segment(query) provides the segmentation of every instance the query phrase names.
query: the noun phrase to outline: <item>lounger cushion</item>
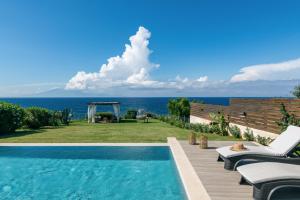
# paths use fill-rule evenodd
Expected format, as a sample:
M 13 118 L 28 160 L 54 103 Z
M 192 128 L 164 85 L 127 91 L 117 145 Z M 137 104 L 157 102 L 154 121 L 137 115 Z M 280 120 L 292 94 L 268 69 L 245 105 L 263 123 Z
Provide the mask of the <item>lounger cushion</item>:
M 270 149 L 270 151 L 274 152 L 277 155 L 286 155 L 300 143 L 300 127 L 298 127 L 290 125 L 287 129 L 287 130 L 283 132 L 269 145 Z
M 261 162 L 263 163 L 258 163 L 246 165 L 241 166 L 237 168 L 237 171 L 247 180 L 251 183 L 254 184 L 278 180 L 299 179 L 300 181 L 300 166 L 298 165 L 280 163 L 270 162 Z
M 266 155 L 275 156 L 275 154 L 266 147 L 262 146 L 246 146 L 247 150 L 243 151 L 233 151 L 229 148 L 231 148 L 231 146 L 224 146 L 226 147 L 217 148 L 216 151 L 222 156 L 226 158 L 230 158 L 231 157 L 243 155 L 250 154 Z
M 244 151 L 234 151 L 230 150 L 230 146 L 228 146 L 222 147 L 217 149 L 217 152 L 222 156 L 226 158 L 228 158 L 241 155 L 250 154 L 270 155 L 273 156 L 285 156 L 300 143 L 300 127 L 292 126 L 290 125 L 287 129 L 287 130 L 280 134 L 269 146 L 270 147 L 265 147 L 247 146 L 248 150 Z

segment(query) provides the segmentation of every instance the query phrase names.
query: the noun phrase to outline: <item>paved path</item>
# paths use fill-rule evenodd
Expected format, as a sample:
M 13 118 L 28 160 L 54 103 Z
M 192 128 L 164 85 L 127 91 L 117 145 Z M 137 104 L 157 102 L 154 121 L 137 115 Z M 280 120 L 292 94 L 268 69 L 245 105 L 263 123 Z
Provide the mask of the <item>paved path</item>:
M 209 149 L 200 149 L 198 145 L 190 145 L 185 141 L 180 141 L 180 143 L 200 179 L 212 200 L 252 200 L 252 187 L 247 185 L 239 185 L 240 175 L 235 171 L 228 171 L 223 168 L 224 162 L 217 162 L 217 152 L 214 150 L 218 147 L 229 145 L 231 145 L 235 142 L 225 141 L 208 141 Z M 247 144 L 254 144 L 245 142 Z

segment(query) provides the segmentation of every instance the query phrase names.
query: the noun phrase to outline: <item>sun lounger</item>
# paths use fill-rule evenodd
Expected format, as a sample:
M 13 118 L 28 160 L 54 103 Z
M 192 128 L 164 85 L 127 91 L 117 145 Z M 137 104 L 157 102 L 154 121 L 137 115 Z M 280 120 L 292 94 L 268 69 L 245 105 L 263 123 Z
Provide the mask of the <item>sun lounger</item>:
M 218 161 L 224 161 L 224 168 L 230 170 L 235 169 L 235 166 L 238 165 L 241 160 L 249 159 L 257 161 L 261 161 L 276 162 L 277 159 L 289 157 L 295 157 L 294 153 L 296 149 L 300 142 L 300 127 L 293 126 L 289 126 L 286 131 L 282 133 L 268 146 L 246 146 L 247 149 L 244 151 L 232 151 L 229 146 L 222 147 L 215 150 L 219 153 Z
M 246 165 L 238 167 L 237 170 L 242 176 L 241 183 L 245 183 L 246 182 L 253 185 L 253 198 L 256 200 L 270 200 L 275 193 L 283 189 L 297 188 L 297 194 L 288 194 L 295 199 L 299 198 L 300 192 L 300 159 L 297 159 L 299 163 L 295 164 L 291 164 L 270 162 L 264 162 Z

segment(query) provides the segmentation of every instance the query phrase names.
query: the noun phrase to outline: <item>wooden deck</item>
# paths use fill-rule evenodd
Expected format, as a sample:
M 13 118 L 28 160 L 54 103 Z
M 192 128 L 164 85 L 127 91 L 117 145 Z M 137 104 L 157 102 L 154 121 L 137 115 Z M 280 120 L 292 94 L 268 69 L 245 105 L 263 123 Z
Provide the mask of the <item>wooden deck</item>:
M 231 145 L 235 142 L 219 141 L 209 141 L 209 149 L 200 149 L 198 145 L 190 145 L 185 141 L 180 141 L 180 143 L 187 156 L 208 193 L 212 200 L 252 200 L 252 187 L 247 185 L 239 185 L 240 175 L 235 171 L 228 171 L 223 168 L 224 162 L 217 162 L 217 152 L 214 150 L 218 147 L 229 145 Z M 248 145 L 253 145 L 253 143 L 245 143 Z

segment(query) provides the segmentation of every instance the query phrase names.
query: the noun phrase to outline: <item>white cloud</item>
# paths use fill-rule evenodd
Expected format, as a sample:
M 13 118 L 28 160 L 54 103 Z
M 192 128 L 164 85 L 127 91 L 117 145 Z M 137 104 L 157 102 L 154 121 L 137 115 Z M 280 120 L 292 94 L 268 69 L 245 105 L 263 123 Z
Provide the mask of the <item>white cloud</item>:
M 130 43 L 125 45 L 125 50 L 121 56 L 112 57 L 107 60 L 107 64 L 103 64 L 98 72 L 92 73 L 87 73 L 83 71 L 78 72 L 75 76 L 70 79 L 65 88 L 68 89 L 80 89 L 78 90 L 101 88 L 119 86 L 129 84 L 149 84 L 149 80 L 151 83 L 150 73 L 153 68 L 158 68 L 159 65 L 150 62 L 149 58 L 151 51 L 148 47 L 151 34 L 148 30 L 143 27 L 139 27 L 139 28 L 135 35 L 129 37 Z
M 203 76 L 201 77 L 200 77 L 196 80 L 199 82 L 204 82 L 208 81 L 208 76 Z
M 255 81 L 258 80 L 286 80 L 299 79 L 300 75 L 300 58 L 298 58 L 298 59 L 286 61 L 285 62 L 270 64 L 264 64 L 256 65 L 245 67 L 241 69 L 239 74 L 233 75 L 229 82 Z
M 126 89 L 169 89 L 182 90 L 188 87 L 197 88 L 203 87 L 209 78 L 206 75 L 196 80 L 191 80 L 186 77 L 182 78 L 178 75 L 174 80 L 166 81 L 160 81 L 152 80 L 150 74 L 152 70 L 160 66 L 151 62 L 149 58 L 151 51 L 148 47 L 151 34 L 145 27 L 139 27 L 139 28 L 135 35 L 130 37 L 130 44 L 125 44 L 125 50 L 121 56 L 112 57 L 107 60 L 107 64 L 103 64 L 98 72 L 89 73 L 82 71 L 78 72 L 75 76 L 71 78 L 65 87 L 65 89 L 72 90 L 91 90 L 104 92 L 110 89 L 122 88 L 122 92 Z

